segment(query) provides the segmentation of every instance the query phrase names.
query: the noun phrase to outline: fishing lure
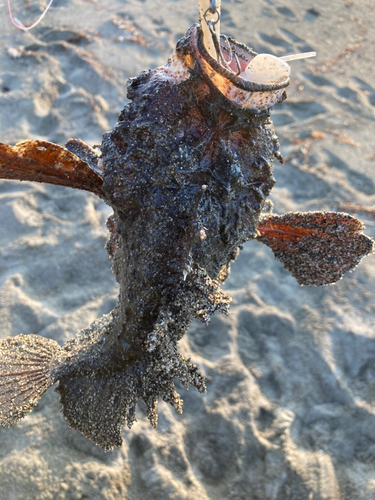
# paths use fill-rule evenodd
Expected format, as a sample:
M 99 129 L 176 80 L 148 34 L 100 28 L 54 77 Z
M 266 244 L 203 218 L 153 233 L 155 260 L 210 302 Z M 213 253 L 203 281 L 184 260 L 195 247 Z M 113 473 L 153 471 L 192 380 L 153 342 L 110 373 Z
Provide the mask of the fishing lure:
M 203 393 L 206 389 L 204 379 L 196 366 L 178 352 L 177 344 L 195 318 L 206 324 L 217 310 L 228 314 L 230 297 L 219 288 L 229 274 L 231 265 L 245 242 L 255 238 L 272 248 L 276 256 L 302 285 L 323 285 L 335 282 L 374 249 L 373 240 L 362 234 L 363 224 L 347 214 L 320 212 L 292 213 L 280 216 L 270 214 L 269 194 L 274 184 L 273 161 L 275 157 L 282 162 L 278 141 L 270 117 L 272 107 L 286 98 L 285 89 L 289 83 L 289 70 L 285 61 L 265 59 L 228 36 L 219 38 L 219 53 L 225 64 L 211 56 L 205 48 L 201 26 L 195 23 L 179 42 L 165 66 L 144 72 L 127 83 L 130 102 L 121 113 L 114 128 L 104 135 L 101 147 L 92 148 L 77 140 L 70 140 L 65 148 L 43 141 L 26 141 L 15 146 L 0 144 L 0 177 L 57 184 L 91 191 L 114 209 L 107 223 L 110 234 L 106 249 L 113 262 L 113 271 L 120 286 L 118 304 L 112 312 L 95 321 L 62 347 L 52 340 L 35 335 L 20 335 L 0 341 L 0 425 L 14 425 L 33 407 L 46 389 L 57 382 L 64 416 L 70 425 L 107 450 L 122 444 L 121 431 L 124 422 L 130 428 L 135 420 L 135 409 L 138 399 L 144 400 L 151 425 L 157 424 L 157 402 L 160 397 L 180 412 L 182 403 L 174 388 L 174 379 Z

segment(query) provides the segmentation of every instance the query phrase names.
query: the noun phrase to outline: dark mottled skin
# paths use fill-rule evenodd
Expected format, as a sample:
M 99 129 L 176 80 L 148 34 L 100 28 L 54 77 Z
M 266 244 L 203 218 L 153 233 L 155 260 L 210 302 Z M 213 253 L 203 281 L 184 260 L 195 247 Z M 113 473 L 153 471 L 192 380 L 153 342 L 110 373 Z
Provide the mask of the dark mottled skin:
M 337 280 L 365 254 L 373 251 L 373 241 L 359 234 L 363 227 L 359 222 L 339 214 L 314 213 L 260 217 L 274 182 L 272 167 L 274 157 L 281 159 L 278 142 L 266 107 L 274 95 L 274 102 L 285 99 L 283 89 L 289 82 L 266 87 L 234 76 L 206 57 L 197 26 L 193 26 L 179 43 L 168 66 L 143 73 L 128 82 L 128 96 L 131 101 L 122 112 L 114 129 L 105 135 L 101 147 L 93 149 L 77 140 L 69 141 L 66 149 L 44 142 L 43 182 L 56 183 L 56 165 L 49 165 L 49 157 L 69 158 L 70 175 L 62 176 L 64 183 L 74 172 L 75 187 L 92 190 L 106 201 L 115 211 L 106 224 L 111 234 L 106 245 L 120 289 L 118 305 L 111 313 L 96 321 L 61 348 L 54 341 L 33 335 L 0 341 L 0 425 L 13 425 L 29 411 L 48 387 L 57 381 L 64 415 L 70 425 L 107 450 L 120 445 L 122 424 L 133 425 L 137 400 L 144 399 L 151 425 L 157 424 L 157 402 L 160 397 L 181 412 L 182 401 L 173 388 L 176 378 L 187 388 L 191 385 L 205 393 L 205 383 L 196 366 L 178 353 L 177 344 L 195 318 L 206 324 L 217 310 L 227 314 L 230 298 L 220 288 L 243 243 L 258 236 L 262 242 L 270 246 L 301 283 L 324 284 Z M 0 178 L 14 178 L 13 165 L 19 166 L 18 152 L 39 148 L 37 141 L 26 142 L 21 147 L 0 146 Z M 233 102 L 257 103 L 263 111 L 247 109 Z M 238 46 L 242 61 L 246 62 L 246 47 Z M 36 156 L 33 176 L 39 170 Z M 335 258 L 338 249 L 341 261 Z
M 193 263 L 206 270 L 211 279 L 218 279 L 221 268 L 236 258 L 238 246 L 253 237 L 262 206 L 274 183 L 272 175 L 272 162 L 277 145 L 272 124 L 267 116 L 255 117 L 252 112 L 237 108 L 224 100 L 215 89 L 203 85 L 198 71 L 193 72 L 189 81 L 174 85 L 158 82 L 151 70 L 128 82 L 128 96 L 133 102 L 123 110 L 115 128 L 104 137 L 102 148 L 104 171 L 104 189 L 109 204 L 115 208 L 116 230 L 120 237 L 114 256 L 114 272 L 121 286 L 120 297 L 120 323 L 119 341 L 125 350 L 140 350 L 162 308 L 171 307 L 177 294 L 184 290 L 183 271 L 188 272 Z
M 197 64 L 192 69 L 188 80 L 177 83 L 160 78 L 158 71 L 146 71 L 128 82 L 128 96 L 131 102 L 122 112 L 114 129 L 105 135 L 101 147 L 105 200 L 115 211 L 108 224 L 112 234 L 106 248 L 113 259 L 113 270 L 120 285 L 119 303 L 111 319 L 111 326 L 104 338 L 99 357 L 91 352 L 99 349 L 97 342 L 87 350 L 78 349 L 79 362 L 59 369 L 57 376 L 65 415 L 69 422 L 93 439 L 92 432 L 77 419 L 72 399 L 76 405 L 77 382 L 72 382 L 72 369 L 76 378 L 87 364 L 87 371 L 118 377 L 124 394 L 131 384 L 129 399 L 118 404 L 124 408 L 132 408 L 127 421 L 130 426 L 134 418 L 134 406 L 139 396 L 146 400 L 151 421 L 156 422 L 155 402 L 160 395 L 180 410 L 180 401 L 173 388 L 173 378 L 177 377 L 187 385 L 194 384 L 200 392 L 205 390 L 204 383 L 195 366 L 183 359 L 177 352 L 177 342 L 186 332 L 195 317 L 206 323 L 215 310 L 227 311 L 229 299 L 219 288 L 219 282 L 227 278 L 230 262 L 236 258 L 239 247 L 254 236 L 261 211 L 274 182 L 272 171 L 273 158 L 278 152 L 278 142 L 267 111 L 260 114 L 231 104 L 210 82 L 205 80 Z M 180 40 L 177 49 L 182 56 L 191 55 L 189 38 Z M 120 444 L 108 438 L 104 447 Z M 92 389 L 85 383 L 85 398 Z M 117 417 L 119 430 L 125 417 Z M 149 368 L 150 376 L 140 380 Z M 93 437 L 103 446 L 103 438 Z M 114 435 L 113 429 L 108 429 L 109 435 Z M 111 414 L 106 420 L 115 420 Z

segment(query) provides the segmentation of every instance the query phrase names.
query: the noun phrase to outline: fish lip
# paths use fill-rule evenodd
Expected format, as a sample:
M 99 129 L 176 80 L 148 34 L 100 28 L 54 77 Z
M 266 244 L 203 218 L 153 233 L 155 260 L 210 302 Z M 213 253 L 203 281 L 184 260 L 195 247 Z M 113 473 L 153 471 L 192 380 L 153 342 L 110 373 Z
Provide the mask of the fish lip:
M 288 77 L 283 83 L 273 84 L 261 84 L 249 81 L 241 77 L 236 75 L 222 66 L 209 54 L 204 45 L 203 40 L 203 32 L 199 23 L 192 26 L 191 39 L 191 45 L 196 59 L 204 73 L 207 73 L 206 65 L 204 62 L 208 63 L 214 72 L 219 74 L 228 80 L 235 86 L 247 92 L 270 92 L 286 88 L 290 84 L 290 80 Z M 227 39 L 233 49 L 241 61 L 247 64 L 258 54 L 245 45 L 228 36 Z M 225 46 L 222 45 L 222 49 L 225 51 Z M 244 59 L 248 56 L 248 60 Z

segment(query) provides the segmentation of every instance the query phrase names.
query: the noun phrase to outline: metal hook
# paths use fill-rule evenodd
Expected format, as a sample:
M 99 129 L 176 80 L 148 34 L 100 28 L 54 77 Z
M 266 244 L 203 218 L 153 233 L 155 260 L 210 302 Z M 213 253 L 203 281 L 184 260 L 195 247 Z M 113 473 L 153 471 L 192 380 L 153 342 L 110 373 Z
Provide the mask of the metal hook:
M 214 20 L 208 20 L 207 17 L 207 13 L 210 12 L 211 14 L 210 7 L 205 11 L 203 18 L 209 28 L 211 34 L 215 49 L 217 57 L 217 61 L 220 62 L 220 57 L 221 53 L 219 44 L 217 36 L 215 30 L 215 25 L 219 22 L 220 18 L 220 14 L 218 10 L 216 10 L 217 18 L 214 22 Z
M 229 71 L 236 74 L 238 76 L 241 72 L 241 68 L 238 57 L 233 51 L 227 37 L 223 35 L 224 42 L 228 51 L 229 55 L 229 61 L 227 62 L 224 57 L 221 49 L 220 42 L 218 39 L 215 28 L 215 26 L 220 20 L 220 13 L 217 8 L 216 0 L 210 0 L 209 7 L 205 12 L 203 16 L 204 20 L 208 26 L 211 34 L 215 49 L 217 57 L 217 62 L 218 62 Z M 234 72 L 229 66 L 233 58 L 233 53 L 235 59 L 237 68 L 237 72 Z M 207 13 L 213 14 L 217 14 L 217 20 L 207 19 Z
M 228 64 L 230 64 L 232 60 L 232 56 L 233 52 L 228 40 L 227 39 L 224 35 L 224 41 L 228 44 L 229 50 L 228 48 L 229 56 L 229 61 L 226 61 L 223 55 L 220 44 L 219 43 L 219 48 L 220 58 L 222 62 L 222 64 L 227 70 L 232 71 Z
M 229 54 L 229 61 L 227 61 L 227 63 L 229 66 L 231 62 L 233 57 L 232 56 L 233 52 L 230 44 L 226 35 L 222 35 L 222 39 L 223 39 L 226 46 L 226 48 Z
M 236 53 L 234 53 L 234 55 L 236 63 L 237 69 L 236 76 L 239 76 L 241 73 L 242 72 L 240 64 L 239 59 Z

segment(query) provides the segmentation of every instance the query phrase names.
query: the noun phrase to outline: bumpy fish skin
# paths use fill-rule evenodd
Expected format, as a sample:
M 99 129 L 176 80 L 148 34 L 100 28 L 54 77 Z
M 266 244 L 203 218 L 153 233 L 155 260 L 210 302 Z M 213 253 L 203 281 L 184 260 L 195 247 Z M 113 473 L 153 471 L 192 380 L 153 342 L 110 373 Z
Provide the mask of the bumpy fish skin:
M 219 284 L 228 276 L 230 262 L 235 259 L 242 244 L 255 236 L 260 215 L 274 182 L 272 167 L 274 157 L 278 152 L 278 143 L 268 112 L 245 109 L 229 101 L 210 80 L 196 60 L 193 41 L 200 32 L 194 26 L 178 44 L 172 59 L 166 67 L 144 72 L 128 82 L 128 96 L 131 102 L 122 112 L 114 129 L 105 135 L 101 148 L 104 199 L 115 211 L 108 224 L 112 234 L 106 248 L 113 259 L 113 270 L 120 285 L 119 303 L 115 311 L 63 348 L 71 359 L 56 371 L 64 414 L 70 424 L 107 449 L 121 443 L 121 427 L 125 419 L 130 428 L 135 418 L 134 406 L 140 397 L 146 402 L 151 423 L 156 424 L 156 404 L 159 396 L 181 411 L 181 402 L 174 390 L 173 378 L 178 378 L 185 386 L 194 385 L 201 393 L 205 391 L 204 380 L 195 366 L 178 353 L 177 344 L 195 318 L 207 323 L 216 310 L 227 311 L 230 298 L 220 290 Z
M 133 102 L 123 110 L 115 128 L 105 136 L 102 144 L 103 186 L 107 203 L 114 207 L 117 232 L 119 239 L 114 255 L 114 272 L 121 286 L 120 299 L 123 330 L 119 338 L 137 350 L 146 338 L 162 307 L 171 307 L 179 287 L 184 287 L 184 274 L 188 276 L 193 263 L 206 270 L 211 279 L 218 279 L 222 268 L 235 258 L 240 245 L 253 237 L 263 205 L 275 181 L 272 175 L 273 156 L 278 152 L 278 144 L 268 112 L 260 116 L 231 103 L 212 85 L 207 84 L 196 63 L 190 70 L 190 79 L 177 83 L 159 70 L 145 72 L 128 82 L 128 96 Z M 184 40 L 178 44 L 177 53 L 186 58 L 192 57 L 190 45 Z
M 205 50 L 199 25 L 194 25 L 178 44 L 166 66 L 142 74 L 128 82 L 128 96 L 131 102 L 122 112 L 114 129 L 104 136 L 101 148 L 91 148 L 77 140 L 70 140 L 65 148 L 43 141 L 26 141 L 13 147 L 0 144 L 0 177 L 34 180 L 89 190 L 104 199 L 115 211 L 106 224 L 111 234 L 106 246 L 120 289 L 118 305 L 111 313 L 94 322 L 61 348 L 55 341 L 35 335 L 20 335 L 0 341 L 0 426 L 13 425 L 35 406 L 42 393 L 57 381 L 64 415 L 70 425 L 107 450 L 122 444 L 121 430 L 125 422 L 130 428 L 135 419 L 135 406 L 143 398 L 151 425 L 157 424 L 157 400 L 162 398 L 180 412 L 183 403 L 173 387 L 176 378 L 186 387 L 192 386 L 205 393 L 205 382 L 197 367 L 178 353 L 177 344 L 196 317 L 205 324 L 216 311 L 228 312 L 230 297 L 220 289 L 242 244 L 255 237 L 270 247 L 301 284 L 324 285 L 338 280 L 346 271 L 354 268 L 363 256 L 374 251 L 374 242 L 361 233 L 364 225 L 349 215 L 315 212 L 260 216 L 268 207 L 267 197 L 274 183 L 272 167 L 275 156 L 282 161 L 270 116 L 270 107 L 284 99 L 286 83 L 268 86 L 246 81 L 220 66 Z M 237 56 L 242 71 L 256 54 L 229 37 L 228 42 Z
M 206 324 L 217 309 L 227 314 L 230 298 L 219 287 L 228 275 L 230 263 L 235 259 L 242 244 L 256 235 L 256 227 L 274 181 L 272 168 L 274 155 L 280 157 L 278 142 L 266 106 L 267 101 L 284 100 L 283 86 L 261 86 L 247 82 L 223 69 L 205 53 L 199 26 L 194 25 L 179 43 L 166 66 L 142 74 L 128 82 L 128 96 L 131 102 L 122 112 L 115 128 L 104 136 L 100 154 L 78 141 L 70 141 L 66 147 L 88 164 L 86 177 L 97 186 L 96 191 L 115 211 L 107 223 L 111 234 L 107 247 L 120 288 L 119 302 L 114 311 L 93 323 L 61 348 L 54 341 L 46 341 L 46 349 L 52 355 L 36 357 L 35 353 L 44 339 L 34 336 L 20 336 L 16 342 L 4 342 L 0 368 L 5 377 L 0 386 L 0 399 L 3 403 L 0 418 L 2 425 L 12 425 L 30 411 L 42 392 L 57 381 L 64 415 L 69 424 L 107 450 L 122 443 L 121 430 L 124 421 L 130 427 L 135 419 L 135 406 L 140 397 L 145 401 L 151 423 L 156 426 L 158 397 L 162 398 L 180 411 L 182 402 L 174 389 L 174 378 L 178 379 L 187 387 L 192 385 L 204 393 L 204 379 L 193 364 L 178 353 L 177 344 L 196 317 Z M 36 382 L 22 398 L 31 369 L 35 375 Z M 254 53 L 238 44 L 243 59 L 254 57 Z M 260 111 L 256 107 L 252 90 L 260 92 Z M 54 173 L 47 171 L 43 182 L 52 182 Z M 9 364 L 17 368 L 17 378 L 13 377 Z M 81 168 L 79 161 L 74 159 L 73 169 Z M 5 165 L 4 177 L 12 174 Z M 54 147 L 45 143 L 47 154 Z M 9 390 L 8 380 L 17 382 Z

